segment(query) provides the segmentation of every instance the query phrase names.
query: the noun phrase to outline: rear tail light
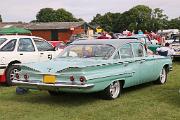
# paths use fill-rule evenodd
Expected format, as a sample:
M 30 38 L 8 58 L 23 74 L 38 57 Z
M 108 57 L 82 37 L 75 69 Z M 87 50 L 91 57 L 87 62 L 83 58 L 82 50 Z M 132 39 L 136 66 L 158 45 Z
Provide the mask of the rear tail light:
M 74 79 L 75 81 L 74 76 L 70 76 L 70 81 L 74 81 Z
M 20 77 L 19 73 L 16 73 L 15 76 L 17 80 L 20 78 Z
M 25 81 L 28 81 L 29 77 L 30 76 L 26 73 L 25 75 L 24 73 L 24 77 Z
M 81 83 L 84 83 L 86 80 L 87 79 L 83 76 L 82 75 L 79 79 Z

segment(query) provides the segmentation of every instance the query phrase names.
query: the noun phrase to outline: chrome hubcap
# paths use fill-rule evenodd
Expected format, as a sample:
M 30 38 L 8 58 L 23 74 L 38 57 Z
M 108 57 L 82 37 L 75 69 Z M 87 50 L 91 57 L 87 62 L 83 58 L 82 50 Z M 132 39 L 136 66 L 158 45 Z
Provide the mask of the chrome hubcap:
M 11 69 L 10 76 L 10 80 L 15 80 L 19 79 L 19 70 L 17 69 L 13 69 L 12 71 Z
M 112 97 L 113 98 L 117 98 L 119 94 L 120 90 L 120 83 L 117 81 L 116 81 L 111 84 L 110 85 L 110 93 Z
M 161 83 L 165 83 L 166 79 L 166 73 L 165 69 L 162 69 L 160 75 L 160 79 Z

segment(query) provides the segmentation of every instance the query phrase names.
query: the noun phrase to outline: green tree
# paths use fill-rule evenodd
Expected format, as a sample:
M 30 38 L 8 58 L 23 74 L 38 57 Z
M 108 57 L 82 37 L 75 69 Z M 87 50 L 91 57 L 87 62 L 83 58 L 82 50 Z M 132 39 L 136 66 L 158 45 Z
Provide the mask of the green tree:
M 178 17 L 174 19 L 171 19 L 168 23 L 168 28 L 173 29 L 180 29 L 180 17 Z
M 146 30 L 151 31 L 156 31 L 160 29 L 163 29 L 168 28 L 168 27 L 170 23 L 174 25 L 174 27 L 178 25 L 178 20 L 176 19 L 169 23 L 167 15 L 164 14 L 162 9 L 158 8 L 152 9 L 147 6 L 143 5 L 138 5 L 136 6 L 121 14 L 122 13 L 110 13 L 110 12 L 103 14 L 105 15 L 97 14 L 96 15 L 90 23 L 91 24 L 97 26 L 101 26 L 104 30 L 108 31 L 117 32 L 121 32 L 127 29 L 132 31 L 133 30 L 137 31 L 140 29 L 144 31 Z
M 37 22 L 51 22 L 55 21 L 55 10 L 54 10 L 51 8 L 44 8 L 40 10 L 36 16 Z
M 73 17 L 72 13 L 69 12 L 62 8 L 61 9 L 57 9 L 55 12 L 55 16 L 53 17 L 55 17 L 55 21 L 60 22 L 77 22 L 78 20 L 77 19 Z
M 115 26 L 116 26 L 118 22 L 117 18 L 119 18 L 118 15 L 119 17 L 120 13 L 113 13 L 109 12 L 103 15 L 99 14 L 96 14 L 96 15 L 90 23 L 92 25 L 97 26 L 101 26 L 104 30 L 109 32 L 111 31 L 115 32 L 113 31 L 118 31 Z
M 96 16 L 92 18 L 94 19 L 92 20 L 91 20 L 90 24 L 96 26 L 100 25 L 101 24 L 101 20 L 100 22 L 102 16 L 100 15 L 102 14 L 96 14 Z
M 126 16 L 127 24 L 125 25 L 127 25 L 129 30 L 133 30 L 132 29 L 136 30 L 136 31 L 140 29 L 144 31 L 145 30 L 149 29 L 147 25 L 147 24 L 149 21 L 151 17 L 151 15 L 152 9 L 147 6 L 143 5 L 140 5 L 136 6 L 132 8 L 129 10 L 127 15 L 129 16 Z
M 40 10 L 36 16 L 37 22 L 75 22 L 79 21 L 79 20 L 73 17 L 72 13 L 69 12 L 62 8 L 55 10 L 51 8 L 44 8 Z
M 155 31 L 159 30 L 160 29 L 165 29 L 168 25 L 168 16 L 164 14 L 162 9 L 158 8 L 155 8 L 152 12 L 151 16 L 152 14 L 151 21 L 151 27 L 150 25 L 151 29 L 153 29 Z

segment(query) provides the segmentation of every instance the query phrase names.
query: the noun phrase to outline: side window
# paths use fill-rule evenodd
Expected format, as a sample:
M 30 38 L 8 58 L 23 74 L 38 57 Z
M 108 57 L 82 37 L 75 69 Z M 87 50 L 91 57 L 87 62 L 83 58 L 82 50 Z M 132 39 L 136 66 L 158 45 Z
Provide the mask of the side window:
M 17 51 L 30 52 L 36 51 L 35 50 L 35 49 L 31 39 L 29 38 L 20 38 L 19 41 L 18 47 Z
M 0 50 L 1 51 L 14 51 L 16 43 L 17 40 L 15 39 L 13 39 L 11 40 L 3 46 Z
M 126 44 L 122 46 L 121 45 L 120 52 L 121 59 L 128 58 L 132 58 L 133 56 L 133 54 L 131 44 Z
M 137 57 L 143 57 L 144 55 L 143 49 L 144 51 L 144 49 L 142 44 L 138 43 L 134 43 L 133 46 L 134 56 Z
M 39 52 L 40 51 L 54 51 L 54 50 L 53 46 L 46 41 L 41 39 L 35 38 L 34 37 L 34 41 Z

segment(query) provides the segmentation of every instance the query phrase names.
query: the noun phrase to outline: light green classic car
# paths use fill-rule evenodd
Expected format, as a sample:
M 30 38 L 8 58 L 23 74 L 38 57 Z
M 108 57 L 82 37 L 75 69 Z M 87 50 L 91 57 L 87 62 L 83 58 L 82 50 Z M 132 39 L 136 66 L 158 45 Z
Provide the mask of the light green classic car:
M 12 73 L 13 83 L 20 88 L 44 90 L 48 91 L 50 95 L 56 95 L 62 92 L 75 92 L 84 93 L 99 92 L 103 94 L 104 98 L 109 99 L 114 99 L 121 95 L 123 89 L 132 86 L 148 82 L 153 81 L 160 84 L 164 84 L 167 79 L 167 74 L 172 68 L 172 63 L 171 58 L 155 55 L 147 55 L 143 43 L 139 42 L 136 40 L 127 39 L 121 40 L 115 39 L 111 39 L 105 40 L 102 39 L 98 40 L 90 40 L 76 41 L 72 43 L 67 47 L 64 50 L 57 58 L 48 61 L 42 62 L 29 63 L 13 66 L 16 68 L 13 74 Z

